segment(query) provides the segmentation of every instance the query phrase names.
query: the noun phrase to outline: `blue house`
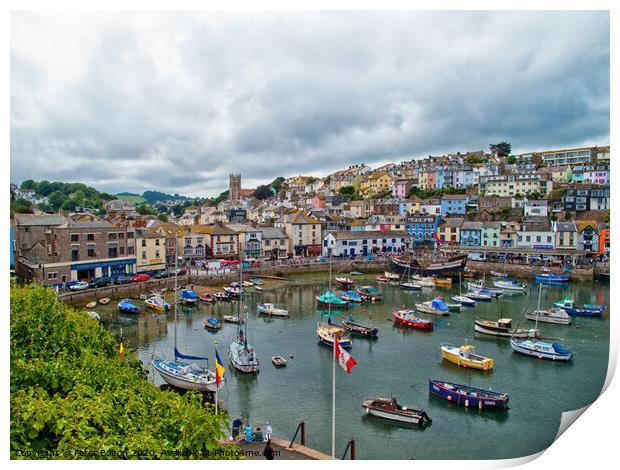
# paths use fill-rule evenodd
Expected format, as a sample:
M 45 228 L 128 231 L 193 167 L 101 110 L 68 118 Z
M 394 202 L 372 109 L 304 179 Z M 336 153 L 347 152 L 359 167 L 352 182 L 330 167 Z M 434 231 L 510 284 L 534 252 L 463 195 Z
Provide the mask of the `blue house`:
M 446 195 L 442 197 L 441 202 L 441 216 L 450 215 L 462 215 L 466 214 L 466 209 L 468 201 L 468 195 L 455 194 L 457 195 Z
M 406 218 L 406 230 L 409 240 L 412 244 L 411 248 L 414 248 L 419 245 L 426 245 L 435 246 L 435 237 L 437 233 L 439 225 L 441 221 L 441 216 L 417 213 Z
M 483 226 L 483 222 L 467 222 L 462 223 L 460 230 L 460 237 L 459 244 L 462 246 L 481 246 L 481 234 Z

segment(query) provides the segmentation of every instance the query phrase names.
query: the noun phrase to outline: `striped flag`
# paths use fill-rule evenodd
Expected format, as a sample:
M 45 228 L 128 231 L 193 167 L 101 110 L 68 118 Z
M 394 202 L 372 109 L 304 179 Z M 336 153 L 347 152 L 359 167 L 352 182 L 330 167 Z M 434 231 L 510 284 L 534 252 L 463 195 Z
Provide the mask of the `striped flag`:
M 216 381 L 216 385 L 219 385 L 224 375 L 225 371 L 218 353 L 216 349 L 215 352 L 215 365 Z

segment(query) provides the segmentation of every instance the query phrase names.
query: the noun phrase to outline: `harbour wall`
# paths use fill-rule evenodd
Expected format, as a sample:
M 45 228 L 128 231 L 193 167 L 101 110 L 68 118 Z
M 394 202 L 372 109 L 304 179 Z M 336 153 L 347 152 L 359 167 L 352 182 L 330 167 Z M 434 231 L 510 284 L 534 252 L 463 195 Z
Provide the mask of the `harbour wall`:
M 482 273 L 491 271 L 502 272 L 514 277 L 528 279 L 534 279 L 534 272 L 537 268 L 530 265 L 486 262 L 476 261 L 468 261 L 467 266 L 469 268 Z M 575 268 L 570 271 L 570 277 L 572 280 L 583 281 L 590 281 L 594 279 L 594 269 L 590 267 L 588 268 Z M 551 272 L 558 274 L 562 274 L 562 270 L 558 268 L 551 268 Z

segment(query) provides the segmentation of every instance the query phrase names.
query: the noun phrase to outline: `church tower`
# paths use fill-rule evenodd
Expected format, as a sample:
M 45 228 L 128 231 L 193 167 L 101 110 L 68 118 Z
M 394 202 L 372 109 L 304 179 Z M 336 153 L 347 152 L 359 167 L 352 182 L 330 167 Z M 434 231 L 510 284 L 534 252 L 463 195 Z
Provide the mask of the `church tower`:
M 241 174 L 232 174 L 231 172 L 229 179 L 229 202 L 235 202 L 241 199 L 240 195 L 241 185 Z

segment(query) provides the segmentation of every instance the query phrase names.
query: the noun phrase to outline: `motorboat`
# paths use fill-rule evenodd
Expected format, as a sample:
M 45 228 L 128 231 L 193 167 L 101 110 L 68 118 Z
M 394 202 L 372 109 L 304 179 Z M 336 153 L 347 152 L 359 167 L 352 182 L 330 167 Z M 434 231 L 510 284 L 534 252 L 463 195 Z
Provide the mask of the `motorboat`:
M 472 291 L 471 291 L 467 293 L 466 297 L 470 299 L 469 300 L 490 302 L 493 298 L 489 295 L 478 292 Z
M 288 364 L 287 363 L 286 359 L 281 356 L 274 356 L 270 359 L 272 359 L 272 364 L 277 367 L 284 367 Z
M 239 297 L 240 295 L 240 291 L 238 287 L 223 287 L 224 291 L 230 295 L 228 296 L 235 297 Z
M 275 307 L 273 303 L 265 303 L 257 305 L 257 310 L 259 314 L 263 314 L 271 316 L 285 317 L 289 317 L 289 311 L 281 309 Z
M 400 279 L 400 275 L 396 273 L 388 272 L 390 271 L 385 271 L 384 274 L 385 277 L 391 281 L 396 281 Z
M 202 294 L 199 294 L 199 297 L 200 301 L 206 302 L 209 303 L 215 302 L 216 299 L 215 298 L 212 294 L 206 293 Z
M 443 299 L 439 298 L 432 299 L 434 300 L 415 304 L 415 307 L 418 312 L 437 315 L 449 315 L 449 309 L 447 305 L 443 301 Z
M 412 280 L 422 287 L 434 287 L 435 283 L 433 282 L 433 278 L 420 276 L 416 275 L 412 275 L 414 276 L 411 276 L 411 280 Z
M 317 325 L 317 335 L 319 343 L 323 344 L 330 347 L 334 348 L 334 341 L 337 335 L 340 346 L 344 348 L 349 348 L 353 345 L 350 337 L 343 327 L 331 324 L 330 320 L 328 318 L 328 322 L 319 322 Z
M 383 283 L 389 283 L 390 281 L 390 279 L 383 275 L 377 275 L 376 278 L 377 281 Z
M 575 306 L 575 301 L 569 296 L 559 301 L 554 303 L 554 307 L 560 308 L 564 310 L 567 314 L 571 315 L 580 316 L 601 316 L 602 312 L 607 308 L 603 305 L 589 304 L 585 304 L 579 307 Z
M 208 317 L 210 318 L 204 320 L 203 323 L 204 323 L 204 327 L 211 330 L 218 330 L 222 328 L 222 323 L 215 317 Z
M 328 290 L 320 296 L 316 296 L 318 308 L 323 308 L 327 309 L 331 308 L 336 309 L 346 309 L 349 307 L 349 303 L 345 300 L 339 298 L 329 290 Z
M 264 284 L 264 281 L 262 279 L 258 278 L 251 278 L 250 281 L 256 286 L 260 286 Z
M 90 309 L 94 308 L 97 304 L 97 301 L 92 301 L 92 302 L 87 303 L 85 307 Z
M 399 287 L 404 290 L 421 290 L 422 286 L 416 282 L 400 282 Z
M 526 355 L 532 356 L 541 359 L 547 359 L 557 361 L 570 361 L 574 354 L 557 342 L 553 343 L 542 341 L 521 340 L 513 338 L 510 341 L 512 349 L 516 352 Z
M 354 281 L 351 279 L 347 277 L 335 277 L 335 279 L 340 285 L 345 286 L 350 286 L 354 284 Z
M 98 300 L 99 304 L 103 305 L 107 305 L 110 301 L 110 299 L 108 298 L 103 298 Z
M 376 289 L 375 287 L 366 285 L 368 286 L 361 286 L 356 289 L 359 295 L 367 301 L 376 302 L 374 301 L 379 301 L 383 300 L 383 294 Z
M 181 303 L 186 304 L 197 304 L 200 298 L 199 298 L 198 294 L 191 289 L 183 289 L 178 295 Z
M 501 289 L 506 290 L 524 292 L 527 290 L 527 284 L 521 283 L 515 279 L 504 279 L 500 280 L 493 281 L 493 285 Z
M 447 343 L 443 343 L 440 347 L 443 359 L 458 365 L 458 366 L 486 371 L 491 370 L 494 366 L 494 361 L 493 359 L 476 354 L 474 345 L 464 345 L 459 348 Z
M 426 330 L 433 330 L 434 324 L 432 320 L 422 319 L 417 317 L 415 310 L 402 309 L 397 311 L 396 310 L 392 312 L 392 315 L 396 324 L 405 326 L 417 329 Z
M 122 299 L 118 304 L 119 311 L 123 313 L 138 313 L 140 312 L 140 308 L 132 303 L 131 300 L 127 299 Z
M 540 273 L 535 273 L 535 278 L 536 282 L 551 283 L 565 283 L 570 281 L 570 276 L 563 274 L 556 274 L 549 272 L 542 272 Z
M 535 310 L 531 312 L 525 313 L 525 319 L 546 323 L 563 324 L 567 325 L 571 323 L 571 318 L 569 314 L 564 310 L 559 308 L 552 308 L 548 310 Z
M 164 301 L 162 297 L 153 295 L 155 296 L 148 297 L 145 301 L 145 305 L 150 308 L 159 312 L 165 312 L 170 309 L 170 305 Z
M 238 318 L 237 316 L 229 315 L 224 315 L 223 317 L 223 321 L 228 323 L 232 323 L 236 324 L 239 323 L 243 323 L 243 319 Z
M 360 303 L 364 302 L 364 298 L 359 295 L 355 290 L 350 290 L 343 292 L 341 295 L 342 300 L 353 303 Z
M 437 286 L 451 286 L 452 284 L 452 279 L 450 278 L 432 277 L 432 282 Z
M 400 405 L 397 401 L 395 397 L 377 397 L 377 398 L 365 400 L 362 405 L 368 415 L 403 423 L 414 424 L 429 424 L 433 421 L 423 409 Z
M 466 296 L 458 295 L 454 296 L 452 296 L 452 300 L 455 302 L 465 306 L 475 306 L 476 301 L 473 299 Z
M 450 402 L 468 407 L 472 407 L 482 409 L 491 409 L 504 410 L 508 409 L 509 395 L 505 393 L 491 391 L 473 387 L 466 385 L 453 383 L 436 379 L 429 379 L 429 392 Z
M 538 329 L 518 329 L 512 327 L 512 320 L 508 318 L 502 318 L 495 321 L 479 320 L 475 319 L 475 331 L 477 332 L 494 336 L 523 338 L 537 338 L 541 335 Z
M 228 292 L 222 291 L 218 291 L 212 296 L 218 301 L 226 301 L 230 300 L 230 295 Z

